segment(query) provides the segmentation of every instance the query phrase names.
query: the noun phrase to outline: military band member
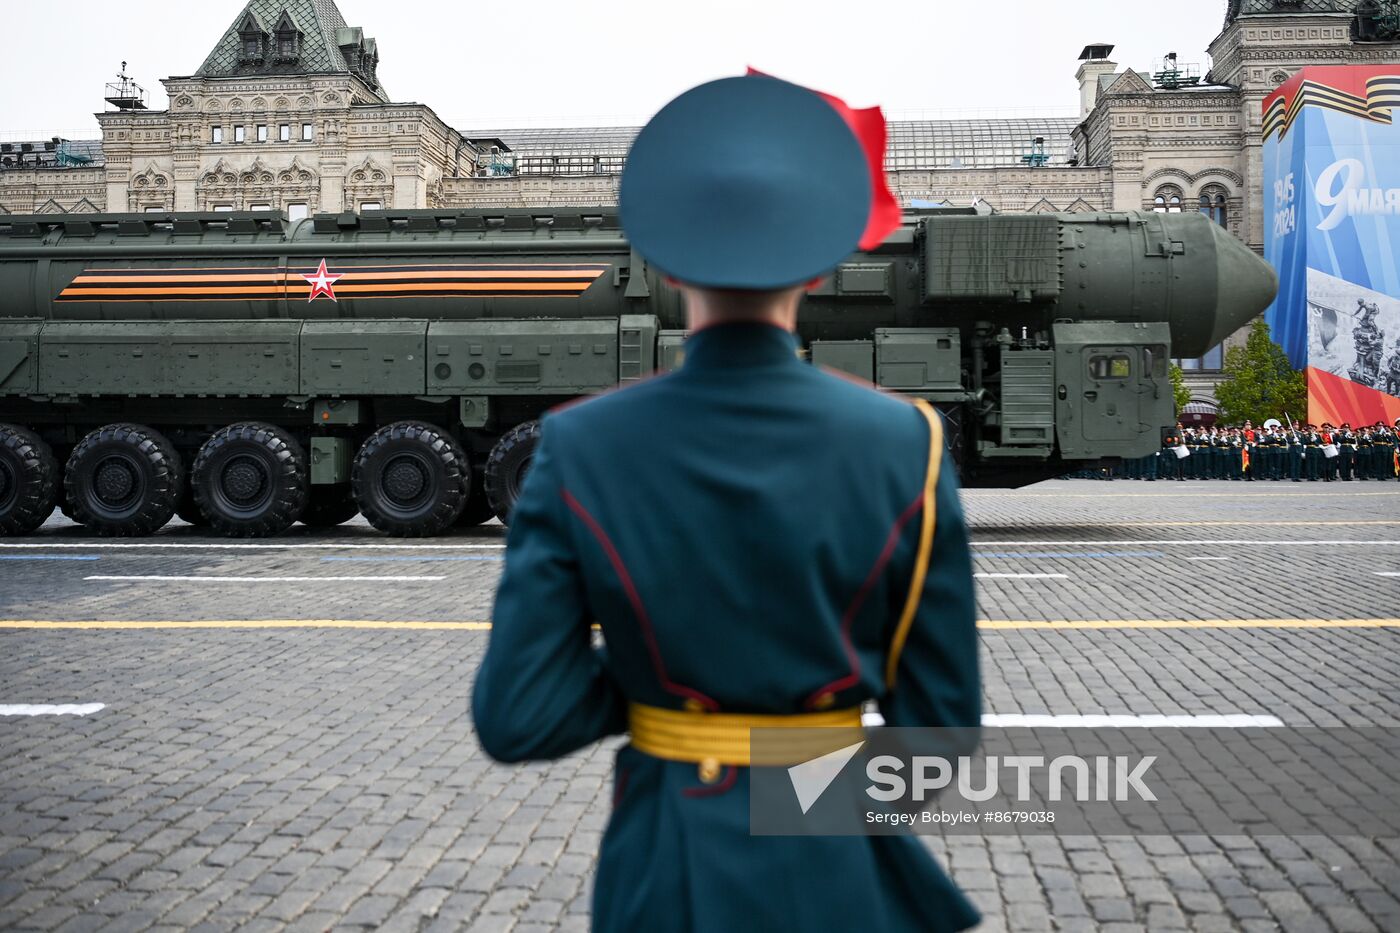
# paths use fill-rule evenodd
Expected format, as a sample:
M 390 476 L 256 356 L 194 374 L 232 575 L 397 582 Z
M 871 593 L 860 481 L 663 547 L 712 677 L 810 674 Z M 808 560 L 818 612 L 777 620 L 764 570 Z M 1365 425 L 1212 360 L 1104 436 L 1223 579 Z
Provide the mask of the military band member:
M 831 724 L 859 728 L 862 703 L 876 701 L 888 725 L 974 727 L 980 722 L 980 697 L 971 563 L 952 458 L 946 455 L 936 412 L 799 361 L 793 329 L 802 292 L 872 237 L 875 244 L 890 230 L 872 212 L 872 192 L 884 190 L 877 149 L 870 164 L 846 113 L 806 88 L 755 75 L 703 84 L 666 105 L 637 136 L 621 179 L 620 218 L 637 253 L 679 283 L 692 331 L 680 369 L 557 411 L 544 421 L 542 440 L 513 513 L 489 646 L 474 689 L 473 713 L 484 750 L 502 761 L 558 758 L 613 734 L 630 733 L 617 755 L 613 811 L 601 845 L 593 897 L 593 928 L 608 931 L 775 930 L 959 930 L 975 924 L 979 915 L 914 836 L 751 836 L 749 829 L 749 728 Z M 592 622 L 599 623 L 606 651 L 593 644 Z
M 1247 481 L 1254 482 L 1254 478 L 1259 472 L 1259 465 L 1257 461 L 1259 457 L 1259 442 L 1264 435 L 1254 429 L 1254 422 L 1245 422 L 1245 430 L 1239 432 L 1242 439 L 1242 447 L 1245 452 L 1245 460 L 1246 464 L 1242 471 Z
M 1338 465 L 1338 473 L 1343 481 L 1352 481 L 1354 477 L 1357 445 L 1357 437 L 1350 424 L 1345 421 L 1335 438 L 1339 448 Z
M 1188 461 L 1188 478 L 1195 479 L 1203 479 L 1208 478 L 1208 455 L 1205 451 L 1204 436 L 1206 431 L 1198 426 L 1187 430 L 1187 443 L 1190 454 Z
M 1397 439 L 1400 439 L 1400 418 L 1394 431 L 1383 422 L 1378 420 L 1373 436 L 1373 477 L 1379 480 L 1391 480 L 1396 478 L 1395 458 Z
M 1321 437 L 1315 425 L 1309 424 L 1304 427 L 1303 442 L 1305 456 L 1304 461 L 1304 468 L 1308 482 L 1320 480 L 1322 473 L 1322 466 Z
M 1267 457 L 1269 465 L 1268 470 L 1270 481 L 1277 481 L 1285 478 L 1286 464 L 1287 439 L 1280 424 L 1269 429 L 1267 440 Z
M 1186 458 L 1179 457 L 1175 449 L 1183 443 L 1180 433 L 1182 428 L 1179 422 L 1174 432 L 1163 436 L 1162 449 L 1159 453 L 1159 460 L 1166 479 L 1184 480 L 1184 462 Z
M 1335 446 L 1335 432 L 1331 423 L 1325 421 L 1319 434 L 1320 444 L 1320 465 L 1322 473 L 1322 477 L 1325 482 L 1331 482 L 1335 479 L 1340 454 L 1332 457 L 1327 457 L 1327 448 Z
M 1306 453 L 1306 432 L 1299 422 L 1294 420 L 1289 436 L 1288 456 L 1289 462 L 1289 478 L 1294 482 L 1300 482 L 1307 462 Z
M 1231 452 L 1231 440 L 1226 432 L 1217 427 L 1212 427 L 1212 440 L 1214 471 L 1213 478 L 1218 480 L 1230 478 L 1230 463 L 1233 458 Z

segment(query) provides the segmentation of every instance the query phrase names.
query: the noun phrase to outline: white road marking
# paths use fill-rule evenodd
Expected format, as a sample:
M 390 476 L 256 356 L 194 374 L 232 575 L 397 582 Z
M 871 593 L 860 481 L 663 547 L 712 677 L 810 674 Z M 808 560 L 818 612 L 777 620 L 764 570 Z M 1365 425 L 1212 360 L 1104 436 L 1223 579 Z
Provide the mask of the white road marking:
M 1400 577 L 1400 572 L 1375 572 L 1375 575 L 1385 577 Z
M 92 575 L 83 578 L 88 581 L 129 582 L 186 582 L 209 583 L 254 582 L 410 582 L 417 581 L 432 582 L 445 580 L 446 576 L 438 575 L 412 576 L 286 576 L 228 575 L 223 576 L 203 575 Z
M 1148 714 L 1142 715 L 1120 714 L 987 714 L 982 717 L 982 725 L 993 727 L 1120 728 L 1227 728 L 1280 727 L 1284 724 L 1278 717 L 1270 715 L 1236 714 Z
M 78 715 L 83 716 L 93 714 L 105 708 L 105 704 L 99 703 L 82 704 L 0 704 L 0 716 Z
M 215 542 L 97 542 L 76 540 L 72 542 L 0 543 L 0 548 L 19 549 L 53 548 L 58 549 L 185 549 L 246 550 L 353 550 L 357 549 L 380 550 L 442 550 L 505 549 L 506 544 L 473 544 L 469 543 L 411 544 L 388 542 L 333 543 Z
M 1012 573 L 990 572 L 981 572 L 973 574 L 975 578 L 996 579 L 1067 579 L 1069 575 L 1062 573 Z
M 1282 719 L 1269 715 L 1233 714 L 1171 715 L 1165 714 L 1132 715 L 1127 714 L 984 714 L 981 719 L 982 726 L 1003 728 L 1018 727 L 1069 728 L 1274 728 L 1284 726 Z M 867 727 L 884 726 L 884 718 L 877 710 L 862 713 L 862 724 Z

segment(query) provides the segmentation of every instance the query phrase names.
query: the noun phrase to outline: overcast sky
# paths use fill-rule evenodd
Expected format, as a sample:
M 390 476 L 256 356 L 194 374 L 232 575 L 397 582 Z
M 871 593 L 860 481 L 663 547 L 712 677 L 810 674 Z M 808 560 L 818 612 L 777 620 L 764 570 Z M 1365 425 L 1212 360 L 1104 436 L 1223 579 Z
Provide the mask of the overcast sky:
M 381 80 L 394 100 L 429 103 L 447 123 L 462 130 L 551 125 L 616 125 L 640 122 L 683 89 L 711 78 L 741 73 L 747 65 L 842 96 L 855 105 L 881 104 L 892 117 L 976 115 L 957 111 L 1031 111 L 1048 115 L 1077 114 L 1076 58 L 1088 42 L 1115 42 L 1114 61 L 1146 71 L 1172 50 L 1184 62 L 1209 66 L 1205 48 L 1222 26 L 1225 0 L 1176 0 L 1169 4 L 1131 0 L 840 0 L 536 0 L 516 3 L 451 0 L 338 0 L 345 19 L 379 40 Z M 131 75 L 150 90 L 153 109 L 167 106 L 160 78 L 192 74 L 243 6 L 238 0 L 25 0 L 5 4 L 7 85 L 0 93 L 0 134 L 97 131 L 91 112 L 102 108 L 102 87 L 126 59 Z

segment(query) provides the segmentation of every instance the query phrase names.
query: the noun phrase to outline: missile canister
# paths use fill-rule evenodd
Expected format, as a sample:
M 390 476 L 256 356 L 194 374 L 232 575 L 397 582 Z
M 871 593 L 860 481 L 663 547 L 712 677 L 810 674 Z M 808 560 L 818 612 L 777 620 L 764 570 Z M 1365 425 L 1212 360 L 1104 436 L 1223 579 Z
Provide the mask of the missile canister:
M 683 364 L 684 318 L 678 294 L 626 244 L 614 213 L 597 207 L 325 214 L 292 223 L 272 213 L 0 216 L 0 532 L 25 533 L 57 506 L 96 532 L 148 534 L 175 514 L 233 536 L 274 534 L 296 521 L 331 525 L 361 512 L 382 531 L 418 535 L 508 515 L 538 435 L 540 414 L 555 404 Z M 914 214 L 877 249 L 852 256 L 805 300 L 800 329 L 809 360 L 937 404 L 967 485 L 1020 485 L 1107 459 L 1151 453 L 1174 418 L 1168 359 L 1202 354 L 1263 310 L 1277 290 L 1272 268 L 1203 215 L 1139 213 L 992 215 L 948 209 Z

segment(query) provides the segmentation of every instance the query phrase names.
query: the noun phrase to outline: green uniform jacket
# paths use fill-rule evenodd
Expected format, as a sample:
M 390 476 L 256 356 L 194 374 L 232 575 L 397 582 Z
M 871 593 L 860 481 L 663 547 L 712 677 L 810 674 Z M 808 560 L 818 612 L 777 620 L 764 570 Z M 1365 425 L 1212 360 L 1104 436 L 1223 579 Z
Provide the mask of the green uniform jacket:
M 473 715 L 483 748 L 502 762 L 556 758 L 625 729 L 628 700 L 679 710 L 690 700 L 720 711 L 793 714 L 815 708 L 830 693 L 837 709 L 876 699 L 889 726 L 978 726 L 980 694 L 971 563 L 951 456 L 936 486 L 937 526 L 923 597 L 898 663 L 895 689 L 886 688 L 885 669 L 894 632 L 913 574 L 929 445 L 928 424 L 911 404 L 800 362 L 792 334 L 767 325 L 724 325 L 691 336 L 682 369 L 551 414 L 513 516 L 488 649 L 474 687 Z M 749 834 L 748 769 L 725 768 L 716 784 L 702 784 L 695 765 L 657 759 L 626 745 L 617 755 L 613 814 L 601 846 L 593 903 L 593 928 L 608 931 L 862 930 L 959 930 L 977 923 L 978 915 L 915 837 L 754 837 Z M 589 625 L 600 623 L 607 650 L 594 647 Z

